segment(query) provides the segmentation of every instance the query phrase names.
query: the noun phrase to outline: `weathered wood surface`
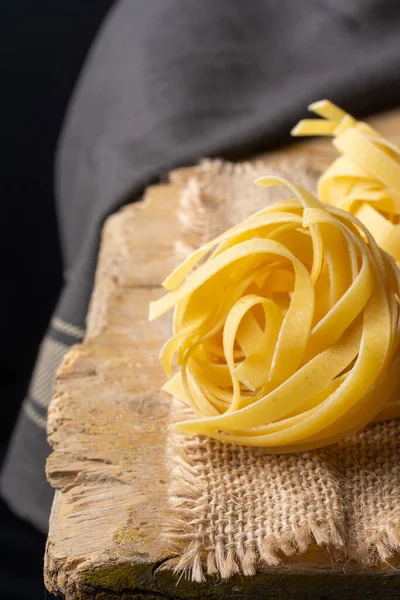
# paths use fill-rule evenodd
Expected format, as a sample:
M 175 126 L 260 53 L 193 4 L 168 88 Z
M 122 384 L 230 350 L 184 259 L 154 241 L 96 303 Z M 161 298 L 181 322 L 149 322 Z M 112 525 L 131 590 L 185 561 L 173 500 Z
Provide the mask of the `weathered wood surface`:
M 47 477 L 56 490 L 45 560 L 45 579 L 48 589 L 69 599 L 124 600 L 146 598 L 188 599 L 193 598 L 279 599 L 302 598 L 399 598 L 400 574 L 392 567 L 366 572 L 356 565 L 342 565 L 320 549 L 286 561 L 282 567 L 265 570 L 252 578 L 235 577 L 226 582 L 212 580 L 199 584 L 179 580 L 172 573 L 174 561 L 160 532 L 165 521 L 169 473 L 165 454 L 170 400 L 158 390 L 164 379 L 158 360 L 158 350 L 170 331 L 168 318 L 149 325 L 147 321 L 148 303 L 161 294 L 160 282 L 178 261 L 174 244 L 179 232 L 175 213 L 180 190 L 192 172 L 191 168 L 173 172 L 170 183 L 149 188 L 143 202 L 128 206 L 108 219 L 104 228 L 95 287 L 88 317 L 88 331 L 84 343 L 71 349 L 56 378 L 54 398 L 49 412 L 49 440 L 53 448 L 47 467 Z M 335 155 L 329 141 L 318 140 L 268 155 L 267 162 L 300 155 L 314 168 L 324 168 Z M 376 124 L 382 132 L 400 144 L 400 112 L 377 117 Z

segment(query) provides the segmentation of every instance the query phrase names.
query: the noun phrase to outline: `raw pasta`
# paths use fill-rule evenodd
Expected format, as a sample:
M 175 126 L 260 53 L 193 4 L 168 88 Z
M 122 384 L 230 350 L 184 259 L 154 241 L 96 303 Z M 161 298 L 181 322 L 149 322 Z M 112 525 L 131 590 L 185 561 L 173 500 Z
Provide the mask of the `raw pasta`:
M 373 420 L 397 417 L 400 413 L 398 398 L 400 273 L 393 260 L 379 249 L 369 232 L 354 216 L 335 207 L 323 204 L 305 190 L 280 178 L 264 177 L 255 182 L 262 186 L 285 185 L 292 191 L 294 198 L 278 202 L 265 208 L 194 252 L 165 281 L 166 295 L 150 305 L 150 321 L 174 307 L 174 333 L 161 350 L 161 361 L 170 379 L 163 388 L 190 406 L 198 418 L 175 424 L 176 431 L 188 435 L 200 434 L 236 444 L 265 447 L 266 452 L 297 452 L 330 444 L 360 429 Z M 172 376 L 173 359 L 176 354 L 180 370 Z
M 321 201 L 326 202 L 350 212 L 360 219 L 371 232 L 379 246 L 387 252 L 399 263 L 400 259 L 400 149 L 381 136 L 378 132 L 365 123 L 359 122 L 327 100 L 314 102 L 309 109 L 325 119 L 313 119 L 300 121 L 292 131 L 293 136 L 316 135 L 330 135 L 334 137 L 333 143 L 341 155 L 327 170 L 319 180 L 318 195 Z

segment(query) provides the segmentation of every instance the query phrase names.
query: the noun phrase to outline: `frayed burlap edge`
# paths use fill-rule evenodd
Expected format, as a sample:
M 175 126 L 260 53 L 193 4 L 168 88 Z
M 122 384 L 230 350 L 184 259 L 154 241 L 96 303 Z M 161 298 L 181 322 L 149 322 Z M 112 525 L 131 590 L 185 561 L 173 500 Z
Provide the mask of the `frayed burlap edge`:
M 211 540 L 205 533 L 209 511 L 210 498 L 208 494 L 207 476 L 209 472 L 207 465 L 207 456 L 212 450 L 212 442 L 201 437 L 188 440 L 171 433 L 170 447 L 174 450 L 171 477 L 173 482 L 169 491 L 169 518 L 168 529 L 165 534 L 171 551 L 180 557 L 174 571 L 196 582 L 205 581 L 206 575 L 216 575 L 224 579 L 239 573 L 245 576 L 253 576 L 261 566 L 277 567 L 284 561 L 284 557 L 305 553 L 312 545 L 325 546 L 331 549 L 342 550 L 344 546 L 343 532 L 332 519 L 324 521 L 310 521 L 295 529 L 281 533 L 275 537 L 267 537 L 261 535 L 245 536 L 235 535 L 233 539 L 227 543 Z M 247 526 L 243 524 L 244 531 Z
M 395 463 L 399 464 L 400 456 L 398 443 L 393 446 L 393 432 L 399 440 L 400 427 L 397 421 L 372 427 L 333 448 L 317 452 L 338 487 L 339 508 L 332 516 L 312 519 L 272 535 L 232 536 L 232 532 L 222 531 L 219 539 L 210 539 L 207 530 L 212 518 L 210 511 L 209 477 L 213 475 L 213 467 L 204 468 L 208 455 L 215 451 L 215 442 L 200 437 L 189 439 L 171 433 L 168 444 L 171 469 L 171 483 L 169 493 L 169 521 L 164 532 L 170 548 L 180 557 L 175 570 L 195 581 L 203 581 L 206 574 L 227 578 L 237 573 L 253 575 L 259 567 L 279 565 L 285 557 L 306 552 L 312 545 L 325 546 L 342 556 L 343 560 L 355 560 L 366 567 L 389 561 L 400 548 L 400 467 L 396 470 Z M 264 174 L 280 175 L 305 187 L 314 192 L 318 173 L 301 158 L 293 161 L 267 164 L 261 161 L 236 165 L 217 160 L 203 162 L 197 169 L 196 175 L 191 177 L 182 193 L 178 215 L 181 225 L 181 237 L 176 244 L 180 253 L 185 254 L 265 205 L 266 199 L 265 189 L 261 198 L 259 189 L 246 194 L 255 178 Z M 172 421 L 182 420 L 187 411 L 178 407 L 175 401 L 171 416 Z M 283 197 L 281 190 L 269 190 L 268 203 Z M 382 434 L 381 427 L 391 427 L 391 435 Z M 398 493 L 398 511 L 392 495 Z M 374 455 L 386 455 L 383 463 Z M 332 502 L 327 497 L 321 503 Z M 246 207 L 241 203 L 246 197 Z M 227 505 L 226 510 L 234 510 Z M 387 467 L 393 461 L 392 468 Z

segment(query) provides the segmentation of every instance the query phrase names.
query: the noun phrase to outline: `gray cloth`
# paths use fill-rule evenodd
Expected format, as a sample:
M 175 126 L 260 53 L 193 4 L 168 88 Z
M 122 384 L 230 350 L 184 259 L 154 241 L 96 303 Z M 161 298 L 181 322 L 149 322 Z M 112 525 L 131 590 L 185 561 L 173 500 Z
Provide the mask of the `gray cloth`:
M 46 414 L 54 373 L 67 347 L 83 338 L 87 307 L 91 292 L 102 224 L 107 216 L 125 203 L 138 198 L 145 186 L 172 168 L 195 162 L 205 156 L 221 156 L 231 159 L 243 158 L 254 152 L 271 148 L 287 141 L 290 128 L 303 116 L 308 102 L 327 97 L 358 116 L 394 105 L 399 101 L 400 43 L 400 4 L 395 0 L 311 0 L 300 2 L 293 0 L 200 0 L 122 0 L 116 4 L 99 34 L 87 60 L 69 108 L 60 142 L 56 168 L 59 226 L 66 267 L 65 286 L 48 334 L 43 342 L 30 389 L 6 459 L 1 482 L 3 495 L 16 512 L 46 531 L 52 494 L 44 479 L 44 464 L 48 449 L 45 439 Z

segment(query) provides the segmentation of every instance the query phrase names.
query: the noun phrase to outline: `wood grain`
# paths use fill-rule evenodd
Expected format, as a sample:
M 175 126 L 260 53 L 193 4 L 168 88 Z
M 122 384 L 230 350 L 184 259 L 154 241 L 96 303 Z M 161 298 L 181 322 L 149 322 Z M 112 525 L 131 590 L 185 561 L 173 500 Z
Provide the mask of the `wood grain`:
M 180 190 L 195 170 L 181 169 L 171 174 L 169 183 L 148 188 L 143 202 L 128 206 L 108 219 L 104 228 L 94 291 L 89 312 L 87 335 L 84 343 L 71 349 L 57 374 L 53 401 L 50 407 L 48 432 L 53 451 L 47 463 L 47 477 L 56 491 L 45 558 L 45 581 L 49 590 L 71 599 L 207 598 L 270 599 L 311 598 L 395 598 L 400 581 L 398 573 L 390 566 L 380 571 L 363 571 L 356 565 L 342 565 L 318 549 L 288 561 L 280 568 L 264 570 L 252 578 L 235 577 L 224 583 L 209 579 L 203 585 L 176 579 L 172 572 L 175 561 L 160 533 L 165 520 L 169 474 L 165 453 L 170 400 L 158 390 L 165 379 L 158 361 L 158 352 L 170 329 L 168 316 L 151 325 L 147 323 L 148 303 L 161 294 L 160 282 L 179 260 L 175 248 L 179 225 L 175 215 Z M 268 162 L 302 155 L 314 170 L 323 168 L 336 156 L 328 140 L 302 143 L 263 158 Z M 380 116 L 373 123 L 400 146 L 400 112 Z

